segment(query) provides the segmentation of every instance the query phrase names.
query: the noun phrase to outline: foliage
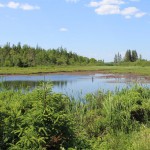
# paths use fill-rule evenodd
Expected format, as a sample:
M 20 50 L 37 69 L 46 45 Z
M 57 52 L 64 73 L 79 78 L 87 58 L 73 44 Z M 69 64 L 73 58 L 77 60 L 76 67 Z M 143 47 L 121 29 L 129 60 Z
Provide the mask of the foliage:
M 120 91 L 110 92 L 111 91 L 105 92 L 99 91 L 95 93 L 86 95 L 85 99 L 77 100 L 69 98 L 63 94 L 53 93 L 50 86 L 44 83 L 33 91 L 9 90 L 1 89 L 0 98 L 0 149 L 20 150 L 23 149 L 55 150 L 63 149 L 78 150 L 82 149 L 97 150 L 108 150 L 112 149 L 117 150 L 132 150 L 137 149 L 148 150 L 150 141 L 149 142 L 150 130 L 150 89 L 141 87 L 137 85 L 130 89 L 127 88 Z
M 44 49 L 38 46 L 34 47 L 24 44 L 26 45 L 21 45 L 21 42 L 16 45 L 10 45 L 10 43 L 8 43 L 1 47 L 0 48 L 0 66 L 3 67 L 9 68 L 10 67 L 19 67 L 23 68 L 34 67 L 43 67 L 49 67 L 58 66 L 56 67 L 65 66 L 65 67 L 72 66 L 89 66 L 90 69 L 90 66 L 112 66 L 116 65 L 131 66 L 150 66 L 150 62 L 146 60 L 142 59 L 142 56 L 137 54 L 136 50 L 127 50 L 124 57 L 122 57 L 120 53 L 115 54 L 114 61 L 115 62 L 111 62 L 105 63 L 104 60 L 97 60 L 94 58 L 90 58 L 78 55 L 77 54 L 72 52 L 73 51 L 68 52 L 65 48 L 60 47 L 56 49 Z
M 131 54 L 131 50 L 127 50 L 125 54 L 124 60 L 127 62 L 130 62 L 132 58 Z
M 56 94 L 51 92 L 51 90 L 44 85 L 43 87 L 35 90 L 31 92 L 23 93 L 20 91 L 4 91 L 0 93 L 0 99 L 1 127 L 1 131 L 0 135 L 2 135 L 1 140 L 0 147 L 3 149 L 43 149 L 59 149 L 60 146 L 66 147 L 72 146 L 75 132 L 74 127 L 74 123 L 73 118 L 69 112 L 69 103 L 70 105 L 69 99 L 61 94 Z
M 125 56 L 124 61 L 127 62 L 134 62 L 138 60 L 138 55 L 136 51 L 137 50 L 134 50 L 130 51 L 132 50 L 127 50 L 125 54 Z
M 61 47 L 57 49 L 49 49 L 47 50 L 43 49 L 38 46 L 36 48 L 26 45 L 21 46 L 21 45 L 19 42 L 18 45 L 12 45 L 11 47 L 10 43 L 8 43 L 2 47 L 0 47 L 0 66 L 10 67 L 14 66 L 23 67 L 44 66 L 55 65 L 85 65 L 90 64 L 95 65 L 99 65 L 103 64 L 103 61 L 97 60 L 93 58 L 89 58 L 77 55 L 76 53 L 71 52 L 67 52 L 67 50 Z
M 131 61 L 134 62 L 138 60 L 138 55 L 136 51 L 137 50 L 132 50 L 132 52 Z
M 122 61 L 122 57 L 120 53 L 118 51 L 118 54 L 115 54 L 114 61 L 115 65 L 117 63 L 120 63 Z
M 118 51 L 118 54 L 115 54 L 114 60 L 114 64 L 119 64 L 120 66 L 120 63 L 123 63 L 125 66 L 125 64 L 128 65 L 124 62 L 136 62 L 138 59 L 138 55 L 136 51 L 137 50 L 127 50 L 125 54 L 124 59 L 122 59 L 122 57 L 120 53 Z M 140 56 L 139 60 L 141 61 L 142 60 L 141 55 Z

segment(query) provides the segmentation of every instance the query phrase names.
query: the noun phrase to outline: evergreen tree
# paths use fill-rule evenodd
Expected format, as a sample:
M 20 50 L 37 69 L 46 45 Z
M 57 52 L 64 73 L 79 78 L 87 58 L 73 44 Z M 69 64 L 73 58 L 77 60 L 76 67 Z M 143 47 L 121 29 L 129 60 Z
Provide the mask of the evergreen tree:
M 117 55 L 118 59 L 119 64 L 122 60 L 122 57 L 120 53 L 118 51 L 118 57 Z
M 133 49 L 132 54 L 132 62 L 136 62 L 134 61 L 138 60 L 138 55 L 135 49 L 134 51 Z
M 128 62 L 132 61 L 131 50 L 127 50 L 125 56 L 124 61 Z
M 120 63 L 122 61 L 122 57 L 120 53 L 118 51 L 118 54 L 115 54 L 114 61 L 114 63 Z
M 118 59 L 116 54 L 115 53 L 114 62 L 114 63 L 118 63 Z

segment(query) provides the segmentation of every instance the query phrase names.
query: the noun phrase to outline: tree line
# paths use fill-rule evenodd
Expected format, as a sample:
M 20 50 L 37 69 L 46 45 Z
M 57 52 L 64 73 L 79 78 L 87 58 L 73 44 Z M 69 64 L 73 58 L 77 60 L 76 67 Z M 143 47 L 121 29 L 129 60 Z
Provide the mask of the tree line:
M 15 66 L 22 67 L 30 67 L 44 65 L 42 66 L 55 65 L 91 65 L 100 65 L 104 63 L 102 60 L 97 60 L 94 58 L 90 58 L 78 55 L 77 54 L 70 51 L 71 52 L 66 52 L 68 51 L 64 48 L 60 47 L 56 49 L 49 49 L 47 50 L 42 48 L 38 46 L 34 47 L 32 47 L 28 45 L 23 45 L 22 47 L 21 43 L 19 43 L 16 45 L 13 44 L 12 47 L 9 42 L 2 47 L 0 47 L 0 66 L 6 66 L 11 67 Z
M 144 66 L 148 66 L 150 65 L 150 61 L 144 60 L 146 59 L 142 59 L 142 56 L 138 54 L 136 50 L 127 50 L 124 56 L 122 58 L 122 56 L 119 52 L 115 54 L 114 61 L 109 63 L 105 63 L 104 60 L 97 60 L 94 58 L 90 58 L 82 56 L 79 55 L 71 51 L 68 52 L 67 49 L 60 47 L 56 49 L 49 49 L 47 50 L 42 48 L 38 46 L 34 47 L 32 47 L 26 44 L 25 45 L 21 45 L 21 43 L 10 45 L 10 43 L 8 43 L 3 46 L 0 46 L 0 66 L 3 67 L 15 67 L 13 66 L 22 67 L 28 67 L 43 66 L 62 65 L 102 65 L 108 66 L 119 65 L 131 65 Z
M 124 57 L 122 58 L 121 54 L 118 52 L 118 54 L 115 54 L 114 61 L 114 63 L 127 62 L 135 62 L 139 59 L 142 59 L 140 54 L 140 57 L 138 57 L 138 54 L 136 50 L 127 50 Z

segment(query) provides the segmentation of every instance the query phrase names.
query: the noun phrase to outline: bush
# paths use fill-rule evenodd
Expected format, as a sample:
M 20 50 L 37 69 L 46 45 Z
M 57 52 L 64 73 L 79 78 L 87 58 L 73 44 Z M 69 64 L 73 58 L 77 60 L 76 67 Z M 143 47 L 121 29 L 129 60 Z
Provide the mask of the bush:
M 56 94 L 51 92 L 51 88 L 43 88 L 37 89 L 31 92 L 24 93 L 20 91 L 5 91 L 0 93 L 0 125 L 1 123 L 0 130 L 0 135 L 2 135 L 0 141 L 1 141 L 0 146 L 3 149 L 43 149 L 59 149 L 62 145 L 62 147 L 67 148 L 73 146 L 75 137 L 74 121 L 72 116 L 69 111 L 69 105 L 70 101 L 67 97 L 61 94 Z

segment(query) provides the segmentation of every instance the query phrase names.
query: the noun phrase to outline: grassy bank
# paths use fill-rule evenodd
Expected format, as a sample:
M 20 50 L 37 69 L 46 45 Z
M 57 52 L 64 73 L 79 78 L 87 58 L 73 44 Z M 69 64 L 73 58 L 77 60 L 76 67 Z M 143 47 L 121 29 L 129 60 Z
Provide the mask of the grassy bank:
M 60 150 L 64 149 L 69 150 L 79 150 L 83 149 L 90 150 L 149 150 L 150 144 L 150 89 L 136 86 L 131 89 L 123 89 L 121 92 L 117 91 L 114 93 L 108 92 L 104 93 L 100 91 L 94 94 L 87 94 L 85 99 L 80 101 L 68 98 L 67 96 L 61 94 L 53 93 L 48 85 L 43 84 L 38 88 L 32 91 L 16 91 L 3 89 L 0 93 L 0 149 L 18 150 L 27 149 L 36 150 L 34 149 L 43 150 Z
M 15 67 L 1 67 L 0 70 L 0 74 L 2 75 L 6 75 L 11 74 L 9 75 L 18 74 L 32 74 L 47 73 L 51 73 L 68 72 L 74 72 L 95 71 L 105 73 L 122 73 L 139 75 L 150 76 L 150 67 L 131 66 L 127 67 L 123 66 L 40 66 L 36 67 L 29 67 L 25 68 Z

